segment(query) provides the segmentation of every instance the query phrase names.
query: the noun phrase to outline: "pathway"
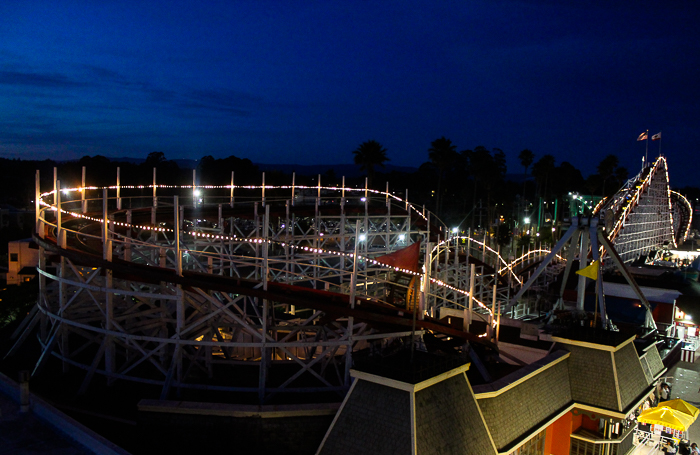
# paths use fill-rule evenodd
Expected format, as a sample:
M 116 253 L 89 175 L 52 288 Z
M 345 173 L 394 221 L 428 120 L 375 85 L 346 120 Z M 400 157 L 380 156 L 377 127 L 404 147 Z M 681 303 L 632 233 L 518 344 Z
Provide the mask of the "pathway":
M 700 407 L 700 358 L 693 363 L 685 362 L 679 362 L 670 369 L 664 376 L 667 377 L 673 377 L 673 384 L 670 399 L 680 398 L 697 407 Z M 690 428 L 688 432 L 689 440 L 700 444 L 700 418 Z M 632 455 L 661 455 L 663 452 L 648 446 L 638 446 Z

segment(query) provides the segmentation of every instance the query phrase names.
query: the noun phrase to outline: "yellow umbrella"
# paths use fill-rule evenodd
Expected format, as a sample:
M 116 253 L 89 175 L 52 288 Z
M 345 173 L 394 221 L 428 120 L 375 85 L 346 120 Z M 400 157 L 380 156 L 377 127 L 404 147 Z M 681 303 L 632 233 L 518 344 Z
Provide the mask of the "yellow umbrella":
M 640 422 L 665 426 L 680 431 L 687 431 L 693 422 L 695 420 L 691 416 L 682 412 L 663 406 L 650 408 L 640 413 L 638 419 Z
M 681 399 L 673 399 L 675 400 L 666 401 L 661 404 L 662 406 L 679 411 L 692 417 L 693 423 L 697 418 L 700 413 L 700 409 L 699 409 L 692 405 Z

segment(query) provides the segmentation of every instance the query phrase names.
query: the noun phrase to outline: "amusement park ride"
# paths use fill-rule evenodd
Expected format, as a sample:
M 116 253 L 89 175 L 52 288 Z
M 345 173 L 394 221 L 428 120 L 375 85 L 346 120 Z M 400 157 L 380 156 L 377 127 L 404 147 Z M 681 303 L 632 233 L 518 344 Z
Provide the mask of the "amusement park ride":
M 98 188 L 86 186 L 85 168 L 80 187 L 65 188 L 54 172 L 54 189 L 43 193 L 36 176 L 36 241 L 40 246 L 39 301 L 17 332 L 12 354 L 32 335 L 37 336 L 42 348 L 33 375 L 51 363 L 84 371 L 81 393 L 86 391 L 97 373 L 110 382 L 125 380 L 160 387 L 161 400 L 191 390 L 254 395 L 259 403 L 270 403 L 279 395 L 334 391 L 343 396 L 351 384 L 350 369 L 356 356 L 369 352 L 380 354 L 402 344 L 447 346 L 461 350 L 471 345 L 496 352 L 501 317 L 522 314 L 524 293 L 546 275 L 547 266 L 558 262 L 568 274 L 576 257 L 583 269 L 592 250 L 592 260 L 611 257 L 618 266 L 687 237 L 691 217 L 687 201 L 669 190 L 665 157 L 660 158 L 597 208 L 593 218 L 575 224 L 552 251 L 537 249 L 509 262 L 488 244 L 488 239 L 454 235 L 430 213 L 389 192 L 362 188 L 330 187 L 291 185 L 254 186 L 229 185 L 205 186 L 190 185 L 174 187 L 157 184 L 155 169 L 151 186 L 121 186 Z M 540 260 L 539 268 L 527 278 L 517 271 Z M 475 333 L 477 327 L 486 327 L 485 333 Z

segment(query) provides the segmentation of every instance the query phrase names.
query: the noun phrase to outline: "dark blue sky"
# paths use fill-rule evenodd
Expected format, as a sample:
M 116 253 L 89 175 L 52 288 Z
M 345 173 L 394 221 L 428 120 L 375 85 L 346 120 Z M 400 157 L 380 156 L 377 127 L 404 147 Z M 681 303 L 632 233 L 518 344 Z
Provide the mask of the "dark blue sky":
M 700 5 L 693 1 L 638 2 L 479 1 L 173 1 L 71 2 L 6 0 L 0 3 L 0 155 L 7 157 L 70 159 L 88 155 L 145 157 L 148 152 L 163 151 L 168 159 L 234 155 L 262 163 L 325 164 L 352 162 L 352 151 L 362 142 L 374 138 L 386 147 L 392 164 L 416 166 L 427 160 L 430 142 L 441 136 L 450 137 L 460 150 L 482 146 L 502 149 L 508 157 L 509 172 L 523 172 L 516 155 L 524 148 L 570 162 L 588 175 L 605 155 L 615 153 L 632 174 L 640 166 L 645 144 L 635 140 L 647 127 L 651 134 L 663 131 L 661 150 L 668 157 L 672 185 L 697 185 L 700 135 Z M 658 142 L 649 143 L 650 155 L 658 154 Z

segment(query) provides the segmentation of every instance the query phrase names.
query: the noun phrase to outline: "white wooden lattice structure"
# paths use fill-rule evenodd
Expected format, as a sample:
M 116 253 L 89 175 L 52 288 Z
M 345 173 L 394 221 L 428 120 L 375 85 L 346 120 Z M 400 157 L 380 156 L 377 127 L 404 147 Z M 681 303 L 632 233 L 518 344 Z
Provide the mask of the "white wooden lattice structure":
M 423 281 L 416 333 L 403 311 L 375 314 L 377 306 L 393 308 L 385 302 L 393 285 L 393 273 L 410 271 L 385 266 L 373 259 L 429 237 L 429 215 L 387 192 L 364 189 L 284 187 L 195 187 L 165 188 L 160 186 L 95 188 L 84 186 L 67 190 L 55 176 L 54 191 L 40 193 L 37 174 L 37 241 L 40 246 L 40 300 L 21 328 L 11 354 L 36 330 L 42 351 L 34 372 L 40 371 L 51 357 L 58 358 L 64 369 L 77 368 L 86 371 L 81 390 L 85 391 L 97 373 L 109 381 L 126 380 L 160 386 L 162 399 L 187 389 L 256 394 L 261 403 L 281 393 L 336 392 L 342 395 L 350 385 L 349 371 L 354 351 L 409 337 L 435 323 L 424 320 L 445 297 L 465 304 L 466 290 L 447 285 L 425 273 L 410 272 Z M 371 301 L 376 306 L 367 312 L 363 300 Z M 142 197 L 144 188 L 154 193 Z

